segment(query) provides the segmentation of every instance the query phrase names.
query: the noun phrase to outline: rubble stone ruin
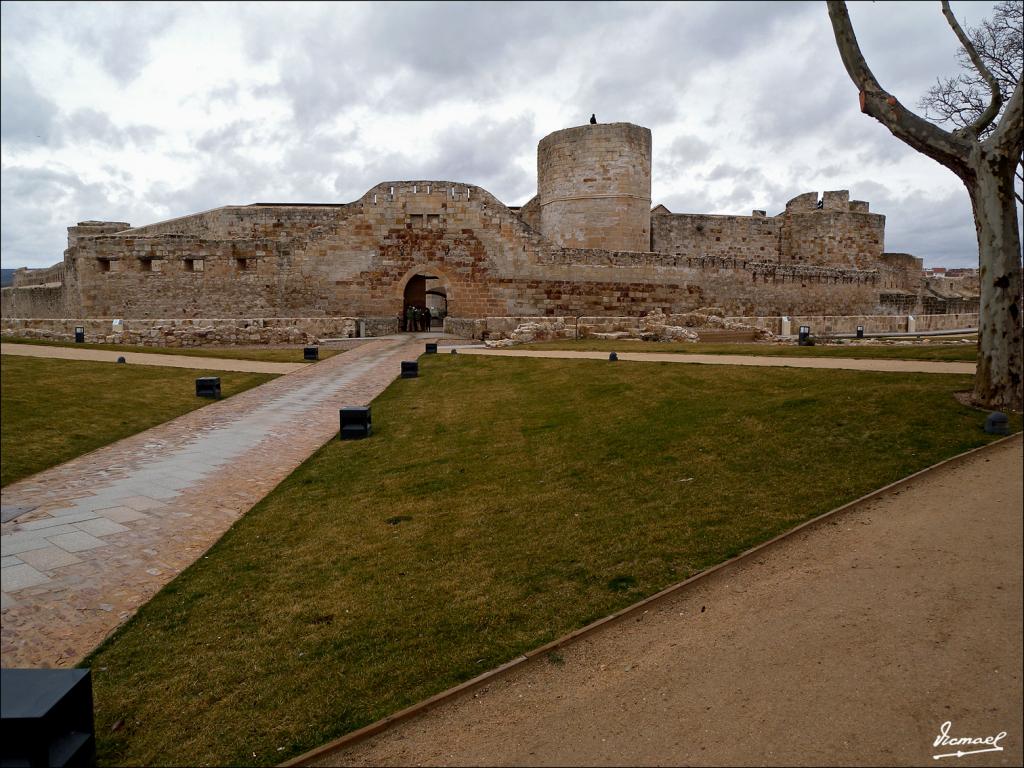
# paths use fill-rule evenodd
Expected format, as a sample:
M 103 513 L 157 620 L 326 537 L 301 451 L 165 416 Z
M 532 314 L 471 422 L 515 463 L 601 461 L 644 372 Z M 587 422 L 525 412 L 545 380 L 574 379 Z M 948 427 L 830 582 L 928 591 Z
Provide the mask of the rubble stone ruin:
M 419 300 L 440 308 L 447 330 L 472 333 L 485 318 L 639 318 L 656 311 L 670 317 L 709 307 L 778 332 L 785 317 L 875 317 L 886 328 L 902 315 L 950 316 L 948 327 L 963 327 L 977 309 L 977 292 L 967 280 L 950 287 L 925 284 L 921 258 L 884 251 L 885 218 L 842 190 L 797 195 L 774 217 L 759 209 L 744 216 L 674 213 L 661 204 L 651 208 L 651 131 L 627 122 L 570 127 L 542 138 L 537 149 L 537 195 L 520 207 L 507 206 L 481 187 L 451 180 L 384 181 L 351 203 L 233 205 L 144 226 L 112 221 L 85 221 L 69 228 L 63 261 L 50 268 L 18 270 L 12 287 L 2 290 L 4 332 L 62 337 L 75 325 L 86 325 L 88 336 L 142 343 L 171 343 L 304 341 L 323 336 L 377 335 L 397 331 L 405 306 Z

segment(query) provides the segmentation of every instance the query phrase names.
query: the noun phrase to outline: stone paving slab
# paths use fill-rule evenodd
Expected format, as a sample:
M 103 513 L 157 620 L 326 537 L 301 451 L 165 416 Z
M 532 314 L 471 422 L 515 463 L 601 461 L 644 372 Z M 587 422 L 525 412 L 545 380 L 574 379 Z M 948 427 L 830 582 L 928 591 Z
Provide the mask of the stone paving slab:
M 964 374 L 975 375 L 976 363 L 880 359 L 826 358 L 734 355 L 714 355 L 679 353 L 649 353 L 617 352 L 618 361 L 687 363 L 692 364 L 839 369 L 865 371 Z M 558 350 L 518 350 L 471 347 L 458 350 L 462 354 L 468 354 L 505 357 L 536 357 L 543 358 L 608 360 L 609 352 Z
M 0 649 L 5 667 L 58 667 L 76 664 L 171 579 L 200 556 L 240 517 L 324 443 L 337 434 L 339 407 L 367 404 L 398 376 L 402 359 L 415 359 L 423 349 L 420 338 L 376 340 L 264 384 L 10 485 L 0 491 L 5 510 L 22 510 L 0 525 L 3 564 L 0 568 Z M 208 358 L 188 358 L 191 364 L 207 365 Z
M 179 355 L 113 351 L 39 345 L 2 343 L 0 347 L 0 354 L 22 356 L 106 362 L 116 363 L 118 357 L 124 357 L 127 364 L 225 371 L 288 374 L 308 367 L 309 363 L 284 363 Z

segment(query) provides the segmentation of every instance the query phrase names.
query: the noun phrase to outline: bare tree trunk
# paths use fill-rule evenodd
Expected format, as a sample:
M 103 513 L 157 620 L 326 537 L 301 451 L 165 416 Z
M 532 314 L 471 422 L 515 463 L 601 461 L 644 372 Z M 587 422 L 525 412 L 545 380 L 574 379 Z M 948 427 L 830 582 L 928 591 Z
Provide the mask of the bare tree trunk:
M 912 113 L 880 85 L 864 59 L 843 0 L 828 0 L 828 9 L 840 55 L 853 83 L 860 89 L 860 109 L 886 126 L 895 137 L 953 171 L 964 183 L 971 197 L 978 239 L 980 289 L 978 363 L 973 400 L 983 407 L 1022 410 L 1022 289 L 1021 242 L 1017 224 L 1013 178 L 1024 149 L 1024 76 L 1017 84 L 997 125 L 988 138 L 981 142 L 978 137 L 995 118 L 1002 100 L 995 86 L 989 106 L 973 123 L 950 133 Z M 943 13 L 983 78 L 992 86 L 993 78 L 953 16 L 947 0 L 942 0 Z
M 973 181 L 965 181 L 972 201 L 979 247 L 979 279 L 980 291 L 978 361 L 973 397 L 975 403 L 986 407 L 1021 411 L 1024 398 L 1024 382 L 1021 378 L 1024 336 L 1022 332 L 1022 287 L 1021 244 L 1016 219 L 1016 205 L 1013 184 L 1014 164 L 986 154 L 979 148 Z

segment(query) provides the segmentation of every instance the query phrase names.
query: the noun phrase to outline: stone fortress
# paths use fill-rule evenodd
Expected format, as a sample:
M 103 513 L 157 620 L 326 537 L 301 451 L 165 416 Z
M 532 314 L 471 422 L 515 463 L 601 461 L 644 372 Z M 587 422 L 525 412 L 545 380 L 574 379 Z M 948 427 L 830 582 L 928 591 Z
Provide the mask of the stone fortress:
M 549 318 L 584 329 L 631 321 L 653 312 L 672 316 L 710 308 L 734 321 L 786 334 L 811 317 L 819 330 L 841 332 L 862 324 L 869 332 L 958 328 L 976 325 L 977 289 L 969 279 L 925 281 L 918 257 L 884 251 L 885 218 L 844 191 L 799 194 L 775 217 L 758 210 L 747 216 L 673 213 L 662 205 L 651 208 L 651 130 L 627 123 L 574 126 L 545 136 L 538 145 L 538 194 L 521 207 L 508 207 L 482 188 L 461 182 L 430 180 L 384 182 L 348 204 L 257 204 L 225 207 L 135 228 L 126 222 L 86 221 L 70 228 L 63 261 L 47 269 L 20 269 L 2 295 L 3 331 L 20 335 L 71 338 L 75 326 L 83 326 L 91 340 L 162 344 L 290 342 L 395 332 L 406 304 L 432 304 L 443 309 L 445 330 L 465 335 L 505 335 L 526 319 Z

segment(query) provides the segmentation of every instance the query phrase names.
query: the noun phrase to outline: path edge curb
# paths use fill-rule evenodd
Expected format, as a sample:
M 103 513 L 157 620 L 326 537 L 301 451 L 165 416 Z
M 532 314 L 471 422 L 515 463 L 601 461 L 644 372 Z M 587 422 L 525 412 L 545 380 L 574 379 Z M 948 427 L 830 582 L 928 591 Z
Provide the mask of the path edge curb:
M 677 595 L 698 582 L 717 575 L 765 551 L 842 513 L 849 512 L 893 491 L 900 489 L 940 470 L 952 468 L 984 452 L 988 452 L 1022 438 L 1022 432 L 1018 432 L 981 446 L 967 451 L 934 464 L 802 523 L 733 557 L 666 588 L 642 600 L 518 656 L 499 666 L 435 695 L 279 764 L 280 768 L 305 765 L 311 761 L 374 736 L 406 720 L 411 719 L 483 685 L 494 681 L 511 671 L 552 651 L 575 642 L 593 633 L 648 609 L 654 605 Z

